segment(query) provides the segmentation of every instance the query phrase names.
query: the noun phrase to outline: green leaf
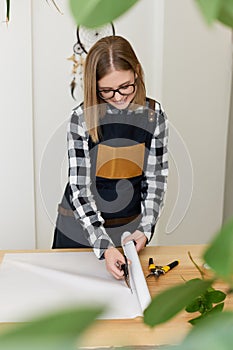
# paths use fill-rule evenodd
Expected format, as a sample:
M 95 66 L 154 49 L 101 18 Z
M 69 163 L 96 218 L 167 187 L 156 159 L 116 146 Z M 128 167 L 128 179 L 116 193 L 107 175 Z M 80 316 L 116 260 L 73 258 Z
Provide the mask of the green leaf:
M 85 329 L 92 323 L 101 312 L 102 308 L 93 308 L 83 307 L 81 308 L 76 308 L 63 310 L 37 319 L 29 323 L 18 326 L 11 329 L 7 332 L 0 334 L 0 349 L 9 350 L 65 350 L 72 350 L 77 349 L 76 344 L 77 340 Z
M 195 327 L 193 327 L 184 340 L 180 345 L 175 348 L 177 350 L 194 350 L 198 349 L 203 350 L 231 350 L 233 342 L 233 331 L 232 333 L 233 325 L 233 312 L 224 312 L 222 313 L 203 318 Z
M 221 303 L 215 306 L 215 307 L 203 314 L 198 317 L 195 318 L 188 321 L 190 324 L 195 325 L 200 321 L 206 317 L 212 316 L 213 315 L 217 312 L 221 312 L 223 310 L 224 304 L 225 303 Z
M 219 303 L 221 304 L 217 304 L 209 313 L 210 314 L 211 313 L 212 314 L 216 312 L 221 312 L 223 310 L 224 304 L 225 303 Z
M 197 281 L 202 281 L 202 279 L 198 278 L 194 278 L 189 280 L 185 283 L 188 285 L 192 285 L 192 284 L 196 285 Z
M 226 294 L 224 292 L 217 290 L 213 291 L 212 291 L 205 294 L 205 297 L 208 298 L 209 302 L 213 303 L 217 303 L 221 302 L 226 298 Z
M 82 25 L 88 28 L 93 28 L 102 26 L 112 21 L 117 18 L 124 13 L 134 5 L 138 0 L 94 0 L 69 0 L 71 11 L 77 24 L 78 25 Z
M 191 280 L 184 284 L 175 286 L 175 287 L 166 290 L 154 298 L 150 304 L 144 312 L 144 322 L 149 325 L 152 326 L 165 322 L 174 316 L 183 309 L 197 297 L 208 289 L 212 283 L 212 281 L 205 281 L 198 279 L 194 279 L 196 280 Z
M 223 0 L 196 0 L 197 3 L 202 13 L 206 20 L 209 24 L 213 22 L 217 17 L 219 13 L 222 1 Z
M 203 314 L 195 318 L 189 320 L 188 322 L 194 326 L 195 325 L 200 321 L 204 319 L 205 318 L 205 314 Z
M 222 6 L 218 16 L 219 21 L 228 26 L 233 28 L 233 0 L 226 0 L 222 2 Z
M 212 302 L 207 298 L 205 296 L 203 299 L 203 309 L 202 313 L 205 313 L 213 308 Z
M 201 303 L 199 310 L 200 313 L 202 314 L 206 312 L 206 308 L 204 304 L 205 303 Z
M 185 310 L 186 312 L 191 313 L 199 311 L 201 304 L 201 298 L 199 297 L 197 298 L 186 307 Z
M 225 280 L 230 283 L 233 282 L 233 256 L 232 251 L 233 253 L 233 220 L 229 221 L 219 232 L 214 238 L 212 242 L 207 249 L 204 254 L 204 259 L 207 263 L 216 273 L 219 277 Z

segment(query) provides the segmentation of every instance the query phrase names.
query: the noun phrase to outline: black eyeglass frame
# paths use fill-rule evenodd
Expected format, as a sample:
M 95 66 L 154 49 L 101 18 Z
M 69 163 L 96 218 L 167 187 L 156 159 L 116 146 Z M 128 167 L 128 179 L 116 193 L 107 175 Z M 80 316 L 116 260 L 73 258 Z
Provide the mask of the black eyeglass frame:
M 98 96 L 103 100 L 109 100 L 113 98 L 114 97 L 116 92 L 118 92 L 120 95 L 124 96 L 128 96 L 134 93 L 135 92 L 137 79 L 136 80 L 135 78 L 134 83 L 123 86 L 117 89 L 101 90 L 97 89 Z M 102 91 L 106 91 L 110 92 L 110 91 L 114 94 L 111 97 L 105 98 L 101 96 L 101 92 L 104 92 Z M 133 87 L 133 91 L 130 93 L 124 93 L 120 92 L 121 89 L 124 88 L 122 89 L 130 87 L 131 86 Z

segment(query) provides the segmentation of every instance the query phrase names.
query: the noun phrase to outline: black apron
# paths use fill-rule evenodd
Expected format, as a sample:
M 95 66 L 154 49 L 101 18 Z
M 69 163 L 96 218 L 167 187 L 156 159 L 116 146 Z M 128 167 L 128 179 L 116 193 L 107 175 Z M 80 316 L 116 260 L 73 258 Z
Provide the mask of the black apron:
M 132 233 L 137 229 L 141 220 L 141 202 L 146 188 L 142 188 L 142 184 L 144 177 L 144 170 L 147 163 L 147 159 L 155 126 L 155 119 L 151 110 L 154 110 L 155 100 L 149 100 L 149 109 L 145 108 L 140 111 L 135 111 L 119 110 L 116 114 L 108 113 L 101 119 L 100 124 L 101 138 L 99 142 L 95 143 L 89 138 L 89 146 L 91 165 L 91 192 L 93 193 L 97 207 L 105 221 L 104 226 L 108 235 L 110 236 L 115 246 L 121 246 L 121 236 L 123 232 L 128 231 Z M 58 214 L 54 237 L 53 248 L 69 248 L 90 247 L 87 237 L 87 233 L 78 220 L 74 216 L 75 208 L 72 203 L 72 192 L 69 183 L 66 186 L 62 200 L 58 207 Z

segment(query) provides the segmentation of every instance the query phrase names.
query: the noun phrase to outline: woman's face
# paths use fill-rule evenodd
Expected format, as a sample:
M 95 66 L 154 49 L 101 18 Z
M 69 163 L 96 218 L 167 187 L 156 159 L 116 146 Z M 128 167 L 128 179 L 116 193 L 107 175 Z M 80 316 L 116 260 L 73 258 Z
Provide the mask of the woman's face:
M 128 107 L 128 106 L 135 96 L 136 93 L 135 76 L 134 72 L 130 70 L 113 70 L 98 81 L 98 94 L 102 99 L 118 109 L 124 109 Z M 113 91 L 117 89 L 119 91 Z

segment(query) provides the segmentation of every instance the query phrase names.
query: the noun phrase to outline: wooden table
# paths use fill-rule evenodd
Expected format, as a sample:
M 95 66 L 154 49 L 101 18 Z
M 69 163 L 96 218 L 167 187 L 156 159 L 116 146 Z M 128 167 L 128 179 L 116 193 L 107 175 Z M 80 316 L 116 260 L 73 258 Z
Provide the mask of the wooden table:
M 161 325 L 154 328 L 149 327 L 143 323 L 143 319 L 139 317 L 134 319 L 118 320 L 97 320 L 85 333 L 82 339 L 81 346 L 85 347 L 120 346 L 142 346 L 172 344 L 180 342 L 192 326 L 187 321 L 194 316 L 183 311 L 171 320 Z M 189 250 L 195 262 L 201 267 L 202 261 L 201 256 L 206 246 L 200 245 L 185 245 L 181 246 L 166 246 L 146 247 L 139 255 L 141 263 L 145 276 L 148 274 L 148 258 L 153 257 L 157 265 L 164 265 L 178 259 L 180 262 L 179 266 L 170 271 L 156 280 L 153 278 L 147 279 L 148 287 L 152 297 L 156 295 L 166 288 L 182 283 L 183 279 L 187 280 L 201 276 L 187 255 Z M 225 307 L 233 310 L 233 299 L 231 294 L 226 298 Z M 226 291 L 224 284 L 220 282 L 215 286 L 222 290 Z M 5 253 L 17 251 L 0 251 L 0 263 Z M 10 325 L 2 324 L 3 329 Z M 38 252 L 50 252 L 46 251 L 38 250 Z M 62 250 L 65 251 L 77 251 L 75 250 Z

